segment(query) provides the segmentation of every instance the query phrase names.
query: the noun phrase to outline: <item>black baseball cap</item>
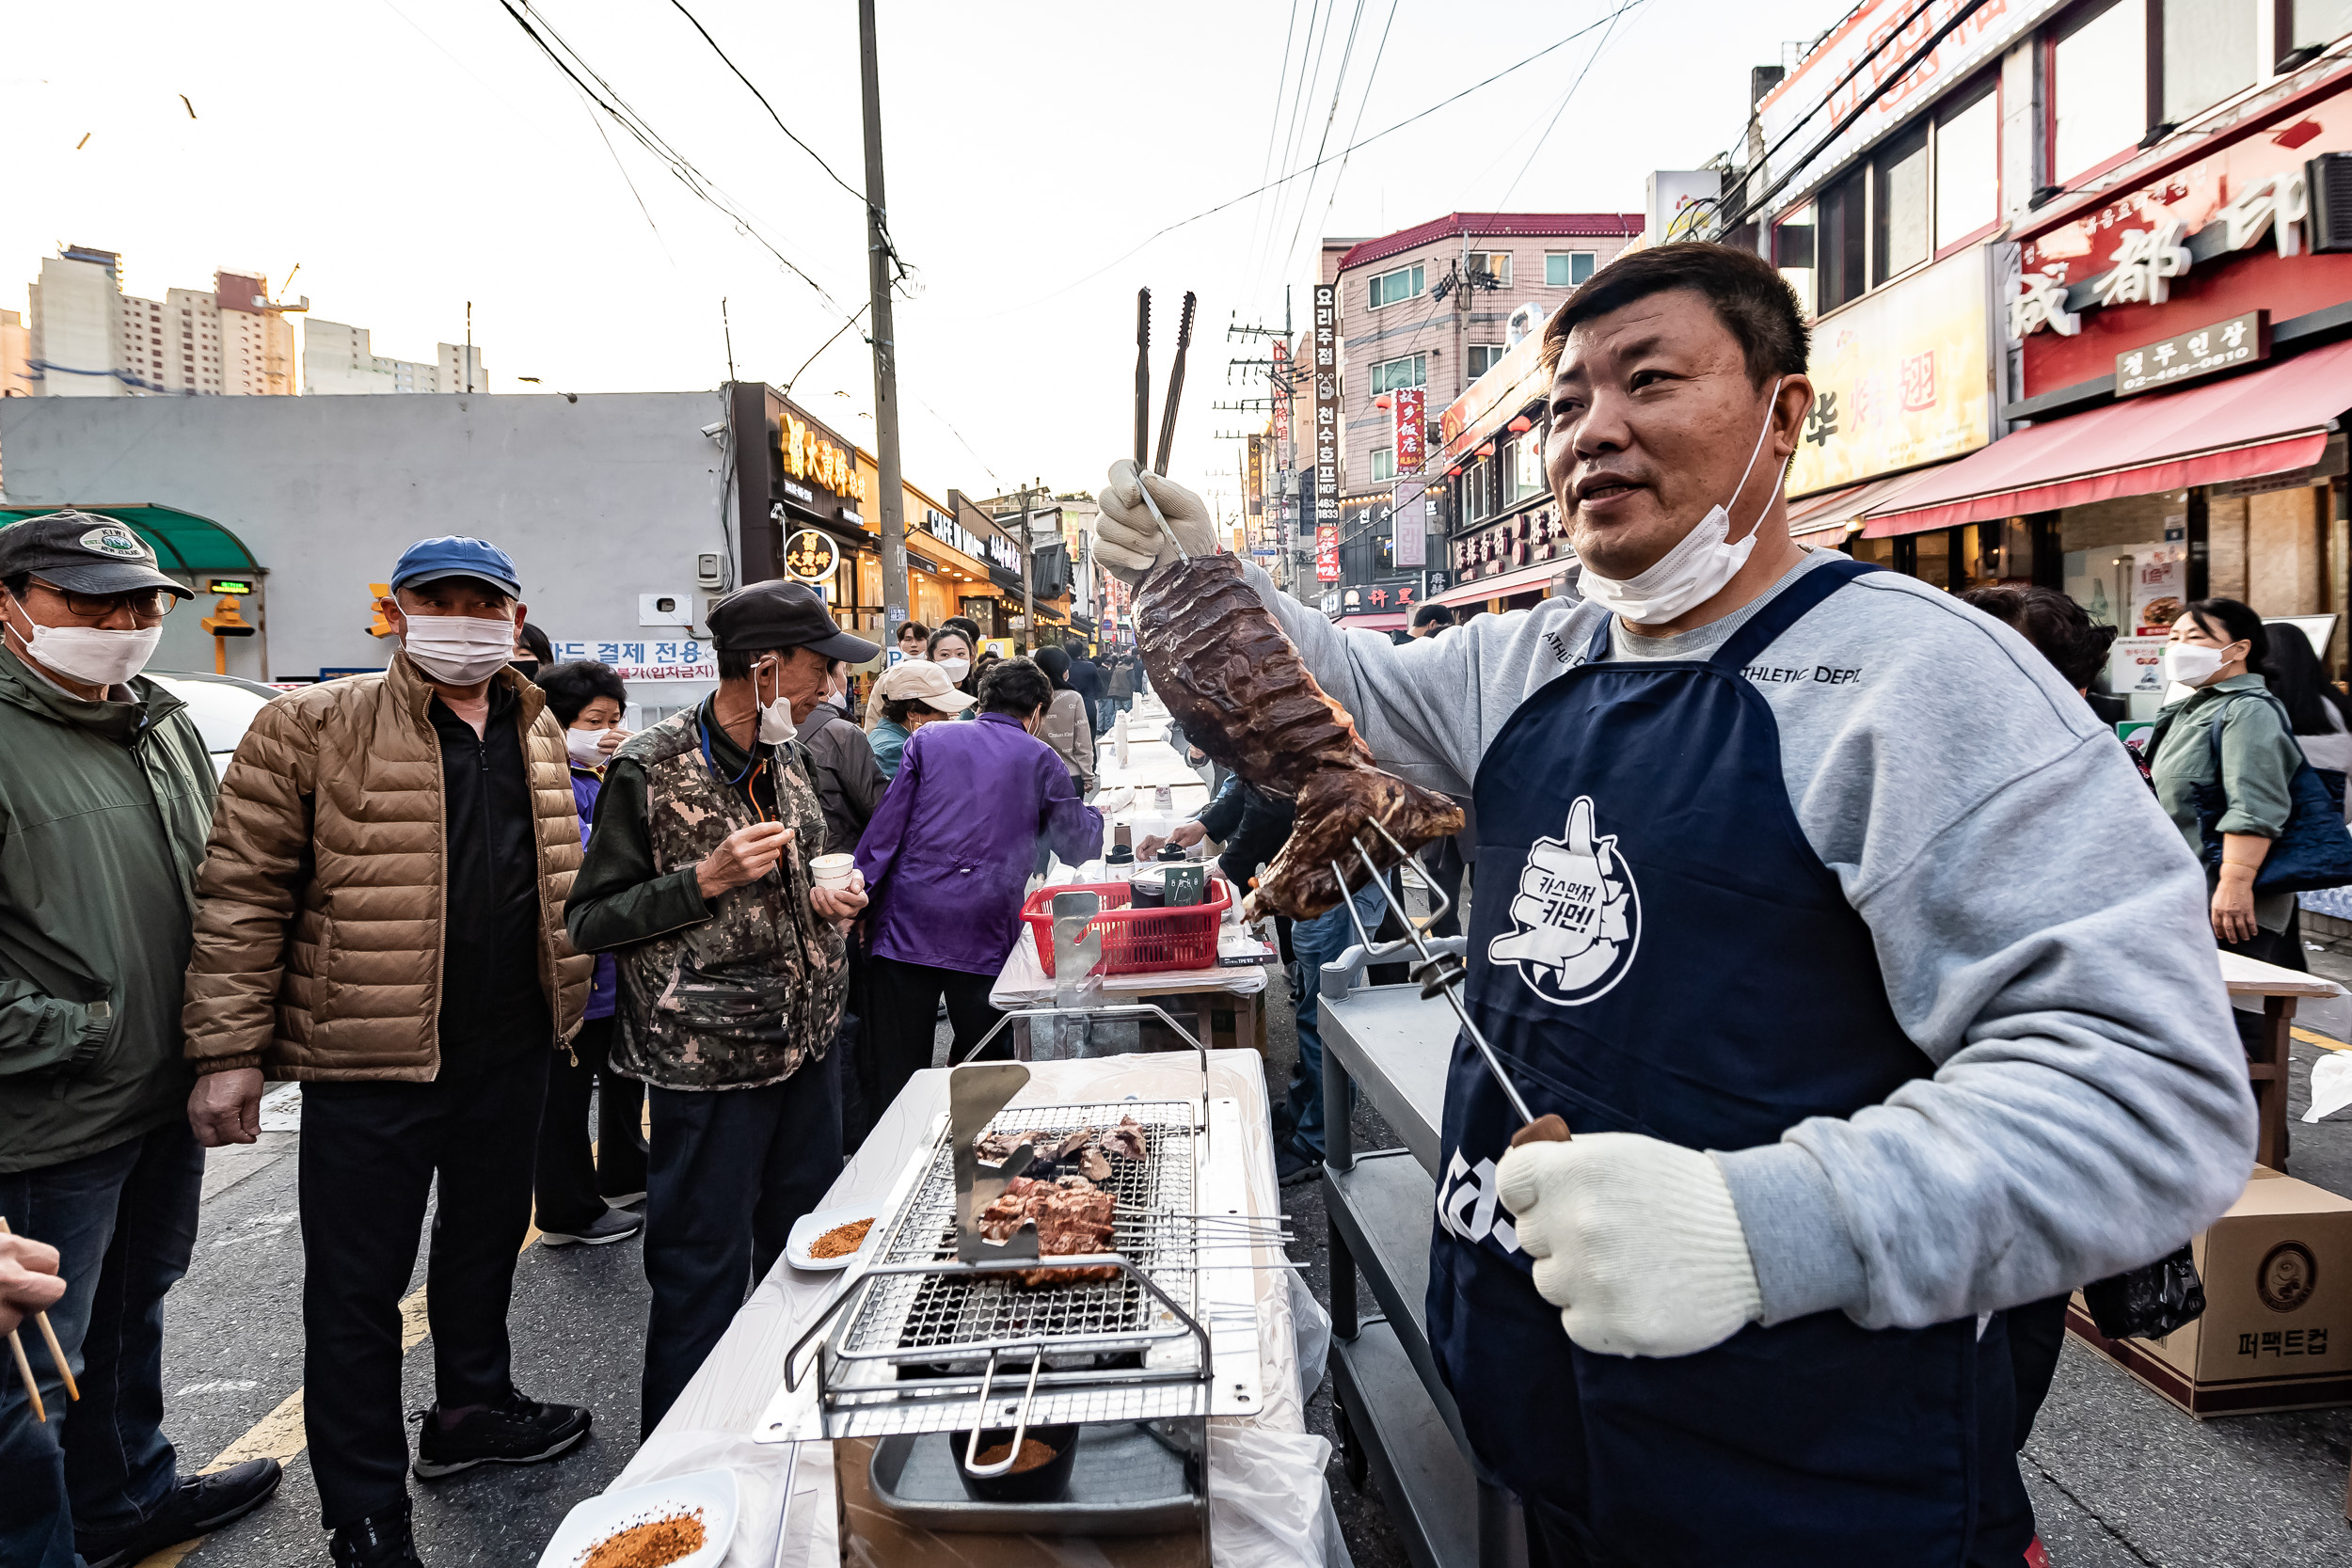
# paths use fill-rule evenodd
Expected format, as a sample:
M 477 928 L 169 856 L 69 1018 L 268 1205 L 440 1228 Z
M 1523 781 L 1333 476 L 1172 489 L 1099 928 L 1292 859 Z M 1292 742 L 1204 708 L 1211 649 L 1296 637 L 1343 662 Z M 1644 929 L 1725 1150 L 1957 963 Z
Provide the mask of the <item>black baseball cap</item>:
M 0 529 L 0 578 L 27 573 L 73 594 L 110 594 L 162 588 L 184 599 L 195 597 L 193 590 L 158 571 L 154 552 L 131 528 L 117 519 L 70 509 L 19 520 Z
M 825 658 L 863 664 L 879 655 L 879 645 L 844 632 L 835 624 L 818 594 L 802 583 L 771 579 L 739 589 L 718 601 L 707 612 L 707 622 L 718 648 L 729 652 L 758 652 L 808 645 Z

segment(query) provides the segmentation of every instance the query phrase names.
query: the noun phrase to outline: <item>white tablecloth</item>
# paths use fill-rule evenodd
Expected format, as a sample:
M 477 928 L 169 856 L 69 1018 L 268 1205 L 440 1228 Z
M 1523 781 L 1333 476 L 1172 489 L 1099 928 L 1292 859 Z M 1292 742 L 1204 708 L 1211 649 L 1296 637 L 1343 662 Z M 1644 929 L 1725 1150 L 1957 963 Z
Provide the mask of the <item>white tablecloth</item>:
M 835 1497 L 829 1444 L 788 1446 L 755 1445 L 750 1436 L 780 1383 L 786 1354 L 841 1279 L 837 1273 L 803 1272 L 781 1259 L 738 1313 L 727 1333 L 611 1489 L 619 1489 L 710 1467 L 733 1470 L 739 1488 L 739 1520 L 723 1568 L 836 1568 Z M 1281 1568 L 1316 1561 L 1295 1550 L 1298 1540 L 1319 1541 L 1343 1562 L 1322 1479 L 1328 1445 L 1305 1433 L 1298 1332 L 1294 1329 L 1292 1276 L 1270 1267 L 1258 1275 L 1264 1408 L 1223 1443 L 1211 1440 L 1212 1546 L 1218 1568 Z M 947 1069 L 926 1069 L 895 1101 L 823 1200 L 823 1208 L 883 1201 L 909 1161 L 928 1157 L 928 1137 L 946 1105 Z M 1200 1093 L 1198 1057 L 1184 1053 L 1040 1063 L 1013 1105 L 1190 1097 Z M 1279 1215 L 1262 1059 L 1252 1051 L 1211 1053 L 1211 1093 L 1237 1100 L 1247 1138 L 1245 1160 L 1254 1215 Z M 1264 1521 L 1234 1513 L 1244 1496 L 1263 1497 L 1269 1467 L 1289 1479 L 1301 1523 L 1298 1531 L 1268 1529 Z M 1238 1480 L 1220 1490 L 1219 1465 L 1234 1466 Z M 1311 1354 L 1317 1377 L 1326 1327 Z M 788 1513 L 780 1507 L 787 1475 L 792 1494 Z

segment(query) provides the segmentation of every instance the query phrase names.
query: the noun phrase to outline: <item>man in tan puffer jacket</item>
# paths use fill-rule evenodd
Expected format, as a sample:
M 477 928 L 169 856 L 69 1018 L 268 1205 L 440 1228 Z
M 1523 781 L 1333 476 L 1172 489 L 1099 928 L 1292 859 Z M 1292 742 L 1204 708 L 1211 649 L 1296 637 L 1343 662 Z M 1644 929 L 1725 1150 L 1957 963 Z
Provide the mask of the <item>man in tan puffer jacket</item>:
M 186 1051 L 199 1075 L 188 1111 L 205 1145 L 254 1141 L 263 1076 L 304 1082 L 298 1188 L 305 1255 L 306 1429 L 332 1551 L 340 1568 L 402 1568 L 417 1562 L 408 1525 L 400 1310 L 435 1178 L 439 1188 L 427 1285 L 439 1402 L 423 1421 L 414 1469 L 427 1479 L 487 1462 L 530 1463 L 561 1454 L 586 1435 L 589 1410 L 525 1400 L 510 1383 L 506 1314 L 515 1264 L 529 1225 L 536 1133 L 552 1052 L 579 1028 L 592 965 L 566 942 L 562 910 L 582 853 L 563 733 L 535 687 L 506 667 L 526 609 L 505 552 L 475 539 L 445 538 L 412 545 L 395 567 L 384 612 L 404 643 L 385 673 L 329 681 L 272 702 L 258 714 L 225 774 L 198 889 L 200 901 L 183 1012 Z

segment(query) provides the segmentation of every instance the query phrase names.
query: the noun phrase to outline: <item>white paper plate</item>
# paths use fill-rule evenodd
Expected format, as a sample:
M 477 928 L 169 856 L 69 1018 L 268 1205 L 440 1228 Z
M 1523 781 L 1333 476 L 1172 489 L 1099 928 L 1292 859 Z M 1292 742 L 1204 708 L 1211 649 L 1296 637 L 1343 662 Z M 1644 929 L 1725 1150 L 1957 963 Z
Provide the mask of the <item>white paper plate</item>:
M 699 1509 L 705 1529 L 705 1545 L 699 1550 L 675 1561 L 672 1568 L 718 1568 L 730 1547 L 738 1507 L 738 1484 L 733 1472 L 712 1468 L 586 1499 L 569 1512 L 539 1559 L 539 1568 L 576 1568 L 595 1545 L 633 1524 Z
M 826 1232 L 841 1225 L 878 1216 L 878 1209 L 870 1203 L 815 1212 L 801 1218 L 788 1234 L 786 1258 L 796 1268 L 814 1271 L 837 1271 L 845 1268 L 875 1242 L 879 1225 L 868 1229 L 866 1240 L 857 1252 L 828 1259 L 812 1258 L 810 1248 Z

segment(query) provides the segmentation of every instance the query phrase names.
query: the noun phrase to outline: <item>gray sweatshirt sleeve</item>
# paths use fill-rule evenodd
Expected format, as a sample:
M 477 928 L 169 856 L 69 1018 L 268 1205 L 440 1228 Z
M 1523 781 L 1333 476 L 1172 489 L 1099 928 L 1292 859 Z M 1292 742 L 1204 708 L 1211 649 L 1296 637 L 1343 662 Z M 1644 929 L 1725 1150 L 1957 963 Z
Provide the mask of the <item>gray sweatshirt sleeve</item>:
M 2044 1298 L 2162 1255 L 2218 1215 L 2244 1189 L 2255 1139 L 2252 1100 L 2205 916 L 2205 879 L 2111 735 L 2015 633 L 1911 580 L 1879 573 L 1829 599 L 1773 644 L 1773 661 L 1839 678 L 1760 685 L 1782 729 L 1784 771 L 1801 827 L 1871 931 L 1892 1010 L 1935 1070 L 1848 1118 L 1809 1118 L 1769 1146 L 1716 1153 L 1746 1230 L 1769 1323 L 1837 1308 L 1867 1326 L 1917 1326 Z M 1343 632 L 1249 568 L 1248 578 L 1330 694 L 1348 708 L 1381 765 L 1431 787 L 1465 794 L 1486 746 L 1520 701 L 1581 657 L 1601 619 L 1597 607 L 1549 602 L 1396 647 L 1376 634 Z M 1724 962 L 1776 961 L 1748 951 Z

